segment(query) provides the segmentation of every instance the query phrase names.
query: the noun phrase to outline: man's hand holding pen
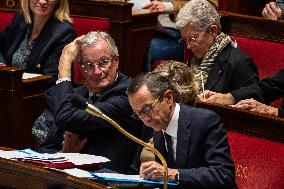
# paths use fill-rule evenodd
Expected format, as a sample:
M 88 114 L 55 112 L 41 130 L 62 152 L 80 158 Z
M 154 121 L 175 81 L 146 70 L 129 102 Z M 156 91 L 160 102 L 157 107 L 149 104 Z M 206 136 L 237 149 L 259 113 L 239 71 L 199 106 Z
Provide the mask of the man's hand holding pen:
M 163 181 L 164 177 L 164 172 L 165 174 L 164 168 L 162 165 L 154 161 L 146 161 L 148 162 L 143 162 L 140 167 L 140 178 L 146 179 L 148 180 L 159 181 Z M 177 171 L 178 173 L 177 169 L 174 169 L 168 168 L 168 179 L 171 183 L 171 181 L 175 181 L 176 179 Z

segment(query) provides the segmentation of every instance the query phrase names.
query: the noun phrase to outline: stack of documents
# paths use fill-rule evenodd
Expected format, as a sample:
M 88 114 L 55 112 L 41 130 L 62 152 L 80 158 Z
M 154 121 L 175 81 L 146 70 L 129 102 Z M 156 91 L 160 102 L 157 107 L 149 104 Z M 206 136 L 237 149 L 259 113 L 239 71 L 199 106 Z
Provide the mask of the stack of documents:
M 86 154 L 72 153 L 58 153 L 52 154 L 42 153 L 38 153 L 30 149 L 24 149 L 26 150 L 6 151 L 0 151 L 0 157 L 3 158 L 7 159 L 16 160 L 33 163 L 41 165 L 48 167 L 60 169 L 64 169 L 78 167 L 96 167 L 101 164 L 110 161 L 110 160 L 104 157 Z

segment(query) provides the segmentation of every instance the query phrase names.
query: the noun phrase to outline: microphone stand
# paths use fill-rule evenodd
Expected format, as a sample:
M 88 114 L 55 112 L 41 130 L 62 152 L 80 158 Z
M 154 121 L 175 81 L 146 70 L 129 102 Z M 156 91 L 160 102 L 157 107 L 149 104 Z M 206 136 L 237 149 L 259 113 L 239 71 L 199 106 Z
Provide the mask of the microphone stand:
M 164 177 L 163 189 L 167 189 L 168 177 L 167 164 L 164 158 L 159 151 L 150 145 L 146 143 L 138 138 L 134 136 L 129 133 L 124 129 L 117 123 L 106 115 L 101 112 L 98 108 L 89 103 L 88 102 L 87 107 L 85 110 L 90 114 L 97 117 L 101 118 L 105 120 L 115 127 L 123 134 L 127 137 L 139 144 L 150 149 L 160 160 L 165 170 Z

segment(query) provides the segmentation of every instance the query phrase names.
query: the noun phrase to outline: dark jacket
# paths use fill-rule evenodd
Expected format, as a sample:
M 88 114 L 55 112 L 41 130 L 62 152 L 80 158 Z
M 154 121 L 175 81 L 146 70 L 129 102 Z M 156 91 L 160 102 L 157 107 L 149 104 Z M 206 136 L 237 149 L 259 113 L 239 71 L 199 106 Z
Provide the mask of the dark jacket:
M 205 84 L 205 89 L 217 92 L 223 93 L 227 93 L 240 88 L 254 83 L 259 81 L 258 70 L 252 59 L 244 53 L 238 48 L 234 48 L 230 45 L 227 45 L 219 54 L 216 58 L 213 68 L 209 71 L 208 78 Z
M 55 20 L 52 15 L 51 17 L 45 25 L 43 29 L 40 34 L 36 40 L 27 63 L 26 72 L 44 74 L 49 75 L 53 77 L 53 83 L 56 79 L 58 74 L 58 66 L 59 60 L 63 47 L 75 39 L 76 33 L 74 29 L 68 21 L 61 22 L 57 20 Z M 22 11 L 19 11 L 16 15 L 12 21 L 0 34 L 0 51 L 4 58 L 7 65 L 11 67 L 13 55 L 18 48 L 25 36 L 28 26 L 25 21 Z
M 65 81 L 46 91 L 46 98 L 49 110 L 55 116 L 56 124 L 61 130 L 56 132 L 51 136 L 47 140 L 41 147 L 42 149 L 52 147 L 51 143 L 58 144 L 62 144 L 63 139 L 62 135 L 65 130 L 80 134 L 83 138 L 88 138 L 88 142 L 80 153 L 85 153 L 103 156 L 108 158 L 112 161 L 104 165 L 104 167 L 123 173 L 127 172 L 136 152 L 137 144 L 132 141 L 119 132 L 116 128 L 112 126 L 107 122 L 91 115 L 84 110 L 79 109 L 72 104 L 71 100 L 74 93 L 79 94 L 88 99 L 89 92 L 85 86 L 82 86 L 74 90 L 71 82 Z M 142 129 L 142 122 L 136 120 L 131 117 L 133 112 L 131 107 L 129 104 L 126 92 L 129 80 L 125 75 L 121 74 L 120 73 L 116 81 L 111 87 L 100 93 L 98 98 L 91 103 L 101 110 L 105 114 L 114 120 L 126 130 L 138 137 L 140 137 Z
M 233 91 L 231 93 L 237 102 L 241 100 L 249 98 L 253 98 L 258 101 L 268 104 L 275 100 L 284 96 L 284 69 L 281 69 L 279 72 L 270 77 L 264 79 L 252 85 L 245 87 L 240 88 L 239 90 Z M 284 109 L 279 109 L 279 117 L 284 117 Z
M 196 108 L 181 104 L 181 107 L 179 115 L 177 137 L 176 161 L 176 165 L 174 168 L 178 169 L 180 181 L 179 188 L 201 189 L 232 188 L 236 187 L 235 182 L 235 173 L 234 166 L 229 154 L 229 149 L 226 132 L 218 115 L 210 110 Z M 167 157 L 165 147 L 165 141 L 162 132 L 153 132 L 154 146 L 161 152 L 164 157 Z

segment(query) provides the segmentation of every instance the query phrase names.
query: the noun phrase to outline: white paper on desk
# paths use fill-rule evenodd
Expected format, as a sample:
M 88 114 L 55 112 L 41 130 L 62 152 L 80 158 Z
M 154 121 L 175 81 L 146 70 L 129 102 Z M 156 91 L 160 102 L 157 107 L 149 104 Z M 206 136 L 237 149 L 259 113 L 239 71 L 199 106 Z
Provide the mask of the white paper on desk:
M 27 154 L 21 152 L 15 151 L 6 151 L 0 150 L 0 157 L 6 159 L 12 159 L 19 158 L 23 158 L 27 156 Z
M 131 182 L 140 182 L 154 184 L 163 184 L 163 182 L 147 180 L 143 179 L 141 179 L 139 175 L 130 175 L 114 173 L 99 173 L 93 172 L 92 174 L 99 177 L 103 178 L 108 181 L 114 181 Z M 169 182 L 168 185 L 177 185 L 177 183 Z
M 76 168 L 71 168 L 73 169 L 68 169 L 58 170 L 64 172 L 73 176 L 75 176 L 81 178 L 92 178 L 94 177 L 90 172 Z
M 26 79 L 34 78 L 40 76 L 42 75 L 40 74 L 28 73 L 25 72 L 25 74 L 24 72 L 22 78 L 23 80 Z
M 132 9 L 134 10 L 138 10 L 143 8 L 146 4 L 150 2 L 150 0 L 131 0 L 128 2 L 133 3 L 134 3 L 134 5 Z
M 63 156 L 67 158 L 69 162 L 71 162 L 75 164 L 76 165 L 84 165 L 91 164 L 104 163 L 110 161 L 110 160 L 104 157 L 100 156 L 91 155 L 87 154 L 73 153 L 55 153 L 59 155 L 59 156 Z

